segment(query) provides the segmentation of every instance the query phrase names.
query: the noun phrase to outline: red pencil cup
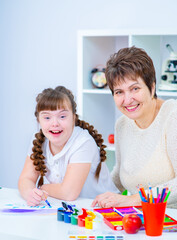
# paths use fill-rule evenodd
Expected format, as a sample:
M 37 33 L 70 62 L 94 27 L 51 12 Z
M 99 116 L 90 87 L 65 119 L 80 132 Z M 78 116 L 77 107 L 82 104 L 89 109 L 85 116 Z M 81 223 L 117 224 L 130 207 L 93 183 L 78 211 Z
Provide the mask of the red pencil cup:
M 165 213 L 167 202 L 157 203 L 152 203 L 142 202 L 142 206 L 144 221 L 144 223 L 146 235 L 151 236 L 158 236 L 162 235 L 164 221 L 165 217 Z

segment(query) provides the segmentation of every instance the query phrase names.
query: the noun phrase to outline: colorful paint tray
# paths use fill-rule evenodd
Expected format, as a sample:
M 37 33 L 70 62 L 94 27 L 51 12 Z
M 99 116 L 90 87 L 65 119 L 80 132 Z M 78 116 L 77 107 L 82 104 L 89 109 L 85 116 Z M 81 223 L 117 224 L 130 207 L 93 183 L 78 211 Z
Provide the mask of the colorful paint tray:
M 125 207 L 107 208 L 101 208 L 95 209 L 93 210 L 101 214 L 103 217 L 104 222 L 111 228 L 114 230 L 123 230 L 123 226 L 122 221 L 124 215 L 133 213 L 138 215 L 141 219 L 143 224 L 144 224 L 143 213 L 142 215 L 142 210 L 141 206 L 129 206 Z M 169 229 L 173 227 L 175 229 L 177 225 L 177 221 L 168 215 L 166 213 L 164 223 L 164 230 L 167 230 L 169 227 Z M 143 227 L 140 229 L 144 229 L 144 225 Z

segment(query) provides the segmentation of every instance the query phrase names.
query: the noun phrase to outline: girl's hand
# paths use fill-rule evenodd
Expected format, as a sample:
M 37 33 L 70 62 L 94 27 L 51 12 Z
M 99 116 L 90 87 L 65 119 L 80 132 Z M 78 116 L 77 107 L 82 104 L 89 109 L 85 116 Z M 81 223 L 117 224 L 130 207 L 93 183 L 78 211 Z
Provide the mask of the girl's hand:
M 34 206 L 39 205 L 41 201 L 45 201 L 47 199 L 48 193 L 40 189 L 36 188 L 35 188 L 31 190 L 30 190 L 27 201 L 27 204 L 30 206 Z
M 115 207 L 138 205 L 142 204 L 141 203 L 140 199 L 138 194 L 133 195 L 129 196 L 127 196 L 119 194 L 108 192 L 106 192 L 106 193 L 98 195 L 95 199 L 92 204 L 92 207 L 95 207 L 97 205 L 100 207 L 104 208 Z

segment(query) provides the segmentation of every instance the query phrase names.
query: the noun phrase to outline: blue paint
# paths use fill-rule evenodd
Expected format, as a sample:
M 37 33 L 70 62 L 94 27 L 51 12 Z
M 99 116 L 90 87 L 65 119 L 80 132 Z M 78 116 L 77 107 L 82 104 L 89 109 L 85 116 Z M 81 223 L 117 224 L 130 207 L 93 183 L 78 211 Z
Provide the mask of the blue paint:
M 24 209 L 15 208 L 11 209 L 3 209 L 2 212 L 9 213 L 27 213 L 37 211 L 34 209 Z

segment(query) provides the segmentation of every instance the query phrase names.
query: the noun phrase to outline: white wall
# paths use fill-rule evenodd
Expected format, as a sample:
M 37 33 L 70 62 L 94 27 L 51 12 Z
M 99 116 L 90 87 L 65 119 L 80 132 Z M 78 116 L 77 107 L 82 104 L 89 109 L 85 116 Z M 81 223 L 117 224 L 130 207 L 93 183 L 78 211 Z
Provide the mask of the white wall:
M 129 28 L 177 28 L 177 1 L 175 0 L 115 0 L 19 0 L 0 0 L 0 101 L 1 105 L 0 112 L 0 185 L 8 187 L 17 187 L 17 182 L 25 160 L 30 139 L 32 134 L 35 129 L 36 123 L 33 112 L 35 107 L 35 97 L 43 88 L 52 87 L 59 85 L 64 85 L 72 90 L 76 96 L 77 61 L 77 30 L 82 29 L 106 29 Z

